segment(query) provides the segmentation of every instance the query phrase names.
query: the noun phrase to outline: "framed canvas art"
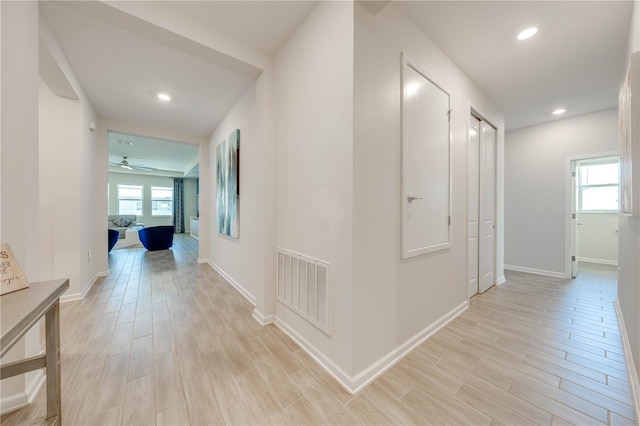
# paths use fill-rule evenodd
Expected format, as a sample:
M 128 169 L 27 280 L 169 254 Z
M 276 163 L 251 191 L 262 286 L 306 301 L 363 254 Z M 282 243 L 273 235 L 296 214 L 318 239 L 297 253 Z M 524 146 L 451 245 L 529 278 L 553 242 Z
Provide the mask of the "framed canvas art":
M 216 190 L 218 233 L 234 238 L 239 238 L 239 190 L 240 186 L 239 175 L 240 130 L 236 129 L 224 140 L 216 147 Z
M 633 151 L 631 133 L 631 70 L 629 69 L 626 74 L 625 81 L 619 95 L 619 132 L 620 154 L 620 214 L 633 214 L 632 173 L 633 166 L 632 162 L 633 158 Z

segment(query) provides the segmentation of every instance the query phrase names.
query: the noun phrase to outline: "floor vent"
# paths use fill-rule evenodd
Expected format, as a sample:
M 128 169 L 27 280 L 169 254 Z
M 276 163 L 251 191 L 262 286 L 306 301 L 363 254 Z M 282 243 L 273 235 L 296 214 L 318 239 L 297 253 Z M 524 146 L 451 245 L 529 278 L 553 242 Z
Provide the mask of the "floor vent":
M 327 334 L 330 334 L 329 321 L 329 264 L 278 248 L 277 285 L 277 299 Z

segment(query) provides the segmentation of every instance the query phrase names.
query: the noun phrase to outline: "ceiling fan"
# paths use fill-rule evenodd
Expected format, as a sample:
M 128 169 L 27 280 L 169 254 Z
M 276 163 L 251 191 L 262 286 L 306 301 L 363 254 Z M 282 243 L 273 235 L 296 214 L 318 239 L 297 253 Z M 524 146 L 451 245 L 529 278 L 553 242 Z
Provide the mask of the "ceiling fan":
M 148 167 L 144 167 L 140 166 L 132 165 L 128 162 L 127 158 L 129 158 L 127 156 L 123 156 L 123 158 L 121 162 L 110 162 L 109 164 L 113 166 L 118 166 L 124 169 L 130 170 L 134 170 L 153 171 L 158 169 Z

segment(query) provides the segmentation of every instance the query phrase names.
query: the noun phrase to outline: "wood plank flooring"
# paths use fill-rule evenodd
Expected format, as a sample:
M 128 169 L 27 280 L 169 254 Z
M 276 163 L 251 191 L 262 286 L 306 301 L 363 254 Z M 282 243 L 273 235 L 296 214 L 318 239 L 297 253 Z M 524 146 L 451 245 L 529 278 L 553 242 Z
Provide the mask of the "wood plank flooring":
M 252 306 L 207 265 L 197 265 L 197 242 L 186 236 L 177 236 L 172 251 L 148 252 L 139 248 L 114 250 L 110 257 L 111 276 L 95 284 L 87 298 L 61 305 L 63 421 L 66 425 L 195 424 L 450 424 L 454 425 L 599 424 L 637 424 L 613 301 L 616 293 L 615 268 L 584 268 L 576 280 L 563 280 L 509 272 L 506 283 L 472 299 L 469 309 L 361 392 L 352 397 L 276 326 L 261 327 L 251 316 Z M 45 424 L 45 399 L 43 390 L 30 407 L 1 417 L 2 425 Z

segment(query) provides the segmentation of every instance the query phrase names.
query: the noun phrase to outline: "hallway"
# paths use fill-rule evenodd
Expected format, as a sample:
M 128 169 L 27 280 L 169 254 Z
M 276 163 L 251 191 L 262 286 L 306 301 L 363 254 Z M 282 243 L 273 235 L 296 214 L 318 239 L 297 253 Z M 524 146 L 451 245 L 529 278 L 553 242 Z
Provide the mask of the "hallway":
M 197 265 L 197 241 L 177 234 L 172 251 L 149 252 L 139 248 L 114 250 L 109 258 L 110 276 L 95 285 L 86 299 L 61 305 L 62 324 L 63 423 L 69 425 L 92 424 L 352 424 L 634 424 L 633 402 L 613 303 L 616 293 L 615 268 L 585 266 L 576 280 L 563 280 L 510 272 L 506 283 L 473 298 L 469 309 L 356 396 L 352 396 L 275 326 L 261 327 L 251 316 L 252 306 L 208 265 Z M 2 417 L 2 425 L 44 423 L 45 397 L 43 390 L 30 407 Z

